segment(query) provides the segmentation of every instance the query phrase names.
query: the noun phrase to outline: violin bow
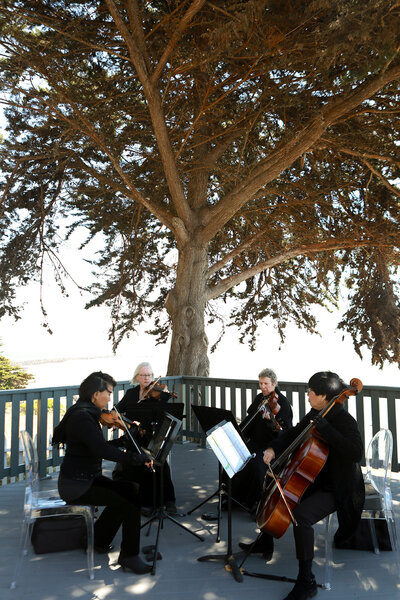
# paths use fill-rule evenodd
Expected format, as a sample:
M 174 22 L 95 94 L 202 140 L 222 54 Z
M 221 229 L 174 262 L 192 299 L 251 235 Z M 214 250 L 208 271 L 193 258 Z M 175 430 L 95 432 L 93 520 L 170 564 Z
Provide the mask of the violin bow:
M 275 475 L 270 464 L 268 464 L 268 466 L 270 473 L 274 480 L 280 494 L 289 514 L 293 524 L 297 526 L 297 522 L 288 504 L 286 499 L 282 488 L 278 479 Z
M 121 415 L 116 407 L 114 405 L 113 409 L 117 414 L 124 426 L 126 432 L 132 443 L 139 454 L 143 454 L 138 445 L 134 439 L 125 422 L 122 418 Z M 155 473 L 155 469 L 151 467 L 151 471 Z

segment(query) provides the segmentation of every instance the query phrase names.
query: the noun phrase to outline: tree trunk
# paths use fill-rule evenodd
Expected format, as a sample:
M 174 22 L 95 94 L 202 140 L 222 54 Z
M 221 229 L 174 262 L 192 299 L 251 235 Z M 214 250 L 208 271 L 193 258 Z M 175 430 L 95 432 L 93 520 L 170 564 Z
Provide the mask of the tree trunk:
M 166 307 L 172 322 L 172 336 L 167 375 L 179 375 L 208 376 L 209 372 L 208 347 L 208 341 L 205 331 L 205 312 L 207 301 L 206 287 L 207 283 L 207 248 L 202 245 L 193 243 L 190 245 L 186 245 L 179 253 L 175 287 L 169 294 L 166 301 Z

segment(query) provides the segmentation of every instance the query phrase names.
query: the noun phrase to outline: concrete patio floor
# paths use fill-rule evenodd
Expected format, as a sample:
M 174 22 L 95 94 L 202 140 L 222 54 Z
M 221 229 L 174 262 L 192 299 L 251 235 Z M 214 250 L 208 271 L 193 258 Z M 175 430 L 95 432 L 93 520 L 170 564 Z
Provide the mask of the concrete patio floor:
M 89 581 L 85 554 L 79 550 L 35 556 L 32 547 L 24 561 L 21 576 L 16 590 L 9 589 L 18 552 L 24 491 L 24 482 L 17 482 L 0 488 L 0 600 L 124 600 L 138 598 L 145 600 L 248 600 L 281 600 L 292 587 L 291 583 L 245 576 L 239 583 L 225 567 L 227 546 L 227 515 L 223 512 L 220 543 L 216 543 L 216 522 L 202 519 L 202 513 L 216 513 L 216 500 L 211 501 L 189 515 L 179 517 L 179 522 L 205 538 L 203 542 L 167 519 L 160 534 L 159 550 L 163 559 L 158 562 L 155 575 L 138 576 L 124 571 L 116 564 L 119 538 L 115 540 L 115 550 L 108 555 L 95 555 L 95 580 Z M 390 600 L 400 597 L 400 581 L 396 575 L 392 552 L 382 552 L 377 556 L 371 552 L 333 549 L 332 590 L 319 589 L 319 600 L 349 600 L 375 598 Z M 172 451 L 171 464 L 179 511 L 186 513 L 217 489 L 218 464 L 212 451 L 190 443 L 175 445 Z M 296 577 L 297 567 L 291 530 L 276 542 L 273 560 L 268 564 L 259 556 L 250 557 L 245 564 L 245 569 L 250 572 Z M 238 541 L 252 541 L 257 533 L 256 526 L 247 513 L 236 509 L 232 516 L 233 551 L 238 565 L 243 555 L 239 552 Z M 322 582 L 324 575 L 324 525 L 318 524 L 316 528 L 317 536 L 316 569 L 317 581 Z M 155 543 L 156 527 L 153 523 L 148 536 L 148 527 L 142 529 L 142 546 Z M 400 518 L 400 479 L 393 479 L 392 489 L 398 518 Z M 220 554 L 221 561 L 198 562 L 198 557 Z M 56 487 L 57 472 L 50 479 L 43 481 L 43 489 Z M 110 473 L 111 463 L 105 463 L 105 474 Z

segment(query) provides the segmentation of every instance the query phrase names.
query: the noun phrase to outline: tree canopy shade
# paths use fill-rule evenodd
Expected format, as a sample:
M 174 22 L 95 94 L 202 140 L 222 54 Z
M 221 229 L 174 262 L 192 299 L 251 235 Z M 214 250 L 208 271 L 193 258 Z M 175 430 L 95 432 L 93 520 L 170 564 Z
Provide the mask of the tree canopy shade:
M 364 346 L 371 350 L 373 363 L 382 365 L 385 360 L 400 363 L 400 309 L 396 276 L 399 263 L 399 148 L 400 6 L 396 0 L 185 0 L 110 0 L 96 1 L 27 0 L 0 2 L 2 53 L 0 75 L 8 125 L 1 151 L 1 313 L 18 316 L 15 289 L 41 274 L 47 255 L 61 280 L 64 268 L 57 260 L 60 224 L 65 221 L 70 231 L 79 226 L 87 227 L 87 240 L 102 232 L 105 245 L 97 260 L 98 276 L 91 287 L 94 305 L 108 304 L 112 315 L 111 335 L 115 345 L 141 322 L 152 317 L 158 341 L 165 340 L 173 325 L 168 374 L 208 374 L 208 344 L 204 322 L 217 319 L 214 299 L 235 299 L 228 323 L 240 327 L 241 339 L 253 345 L 259 321 L 268 319 L 277 327 L 283 339 L 288 320 L 312 332 L 317 328 L 312 307 L 336 302 L 340 289 L 348 289 L 348 310 L 339 326 L 352 335 L 357 353 Z
M 0 390 L 15 389 L 21 389 L 26 387 L 29 381 L 35 378 L 17 365 L 13 365 L 9 359 L 0 354 Z

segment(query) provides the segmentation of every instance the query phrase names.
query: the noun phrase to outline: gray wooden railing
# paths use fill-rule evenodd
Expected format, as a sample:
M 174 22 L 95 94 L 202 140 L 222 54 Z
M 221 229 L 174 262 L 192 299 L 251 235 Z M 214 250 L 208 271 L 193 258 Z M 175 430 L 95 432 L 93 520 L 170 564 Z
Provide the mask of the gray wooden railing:
M 51 447 L 51 436 L 54 429 L 67 409 L 77 398 L 78 386 L 0 391 L 0 483 L 4 484 L 14 481 L 24 469 L 19 440 L 19 430 L 27 429 L 36 440 L 39 459 L 40 476 L 44 478 L 50 470 L 58 467 L 62 459 L 60 451 Z M 258 381 L 208 378 L 184 377 L 166 377 L 162 379 L 178 396 L 177 401 L 184 402 L 184 413 L 183 424 L 180 436 L 180 441 L 191 440 L 204 444 L 204 435 L 191 408 L 192 404 L 230 409 L 239 423 L 244 418 L 247 408 L 258 391 Z M 399 449 L 397 432 L 400 425 L 400 388 L 369 386 L 365 386 L 356 397 L 350 397 L 346 402 L 347 409 L 357 420 L 365 445 L 378 430 L 383 427 L 388 428 L 393 432 L 394 444 L 392 471 L 399 471 Z M 287 397 L 293 408 L 295 424 L 309 409 L 306 394 L 306 383 L 296 382 L 280 382 L 279 388 Z M 114 392 L 114 404 L 118 401 L 130 385 L 128 381 L 118 382 Z

